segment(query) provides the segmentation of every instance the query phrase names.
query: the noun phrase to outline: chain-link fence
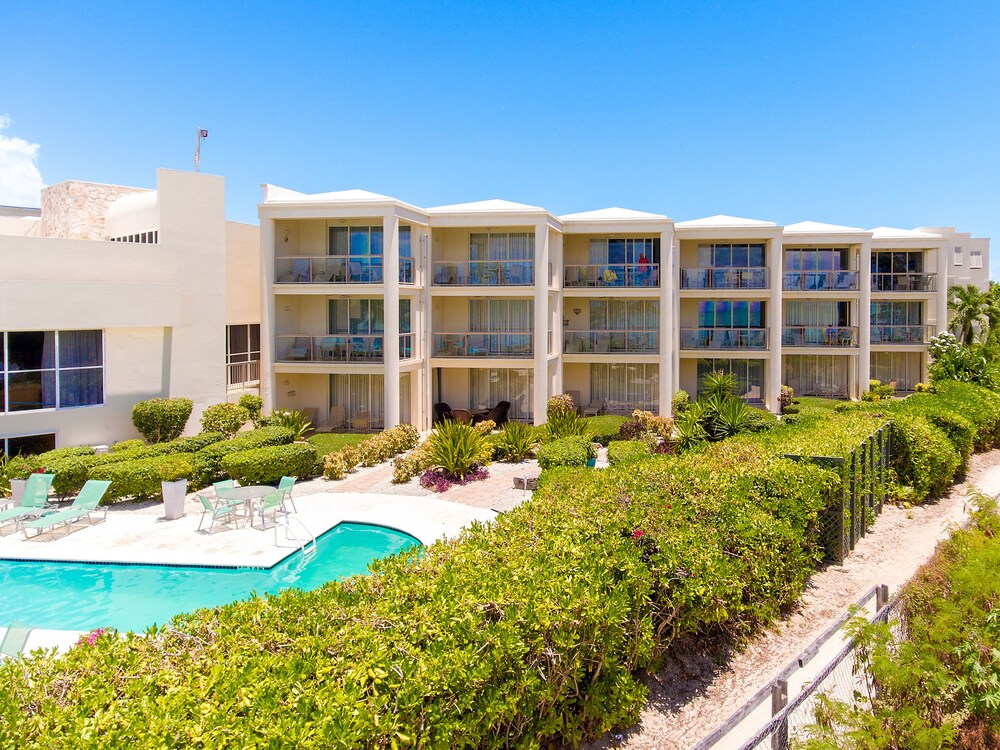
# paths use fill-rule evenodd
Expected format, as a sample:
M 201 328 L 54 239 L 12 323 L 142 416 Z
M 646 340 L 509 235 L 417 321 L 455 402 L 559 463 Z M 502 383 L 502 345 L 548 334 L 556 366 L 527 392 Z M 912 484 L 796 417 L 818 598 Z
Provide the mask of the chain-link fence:
M 860 658 L 853 641 L 845 646 L 812 681 L 809 685 L 782 709 L 755 735 L 743 745 L 740 750 L 785 750 L 796 746 L 796 740 L 804 739 L 810 725 L 830 723 L 831 717 L 828 707 L 831 703 L 838 702 L 862 708 L 869 704 L 874 687 L 864 659 Z M 872 618 L 871 622 L 890 622 L 893 634 L 897 641 L 905 636 L 905 626 L 898 598 L 880 608 Z

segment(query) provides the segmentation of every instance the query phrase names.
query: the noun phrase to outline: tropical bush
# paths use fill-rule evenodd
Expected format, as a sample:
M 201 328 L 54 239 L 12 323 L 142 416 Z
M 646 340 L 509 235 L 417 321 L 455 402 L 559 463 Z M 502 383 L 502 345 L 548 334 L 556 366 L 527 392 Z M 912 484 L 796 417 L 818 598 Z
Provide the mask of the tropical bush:
M 933 337 L 930 342 L 928 350 L 932 360 L 928 368 L 932 384 L 947 380 L 972 383 L 993 389 L 1000 387 L 1000 368 L 997 364 L 995 353 L 986 346 L 974 344 L 963 345 L 950 333 L 945 332 Z
M 97 480 L 110 480 L 111 484 L 100 503 L 106 504 L 123 499 L 130 498 L 138 500 L 161 498 L 161 482 L 191 477 L 194 469 L 193 454 L 176 453 L 157 456 L 149 456 L 103 464 L 92 467 L 89 472 L 89 478 Z
M 648 443 L 640 440 L 624 440 L 622 441 L 612 441 L 608 447 L 608 461 L 611 467 L 632 463 L 646 459 L 652 455 L 652 449 Z
M 110 451 L 115 452 L 129 450 L 142 449 L 147 447 L 144 441 L 140 439 L 127 439 L 129 440 L 120 441 L 115 443 L 110 446 Z
M 272 411 L 267 417 L 258 417 L 258 423 L 265 426 L 274 426 L 283 427 L 292 430 L 296 441 L 304 439 L 307 433 L 311 431 L 313 427 L 312 423 L 308 419 L 304 412 L 296 410 L 284 410 L 281 409 Z
M 429 437 L 431 465 L 441 473 L 462 479 L 478 468 L 486 465 L 490 460 L 492 448 L 482 432 L 469 425 L 461 424 L 453 420 L 444 420 Z
M 593 441 L 605 446 L 609 445 L 610 441 L 618 439 L 620 432 L 621 425 L 628 420 L 626 417 L 618 415 L 603 415 L 599 416 L 585 418 L 587 434 L 591 437 Z
M 250 413 L 239 404 L 225 402 L 209 406 L 203 411 L 200 423 L 204 432 L 220 432 L 229 437 L 234 436 L 250 419 Z
M 408 482 L 432 466 L 433 457 L 431 443 L 426 439 L 408 452 L 393 459 L 393 483 L 400 484 Z
M 259 426 L 259 422 L 263 406 L 263 401 L 261 397 L 255 394 L 248 393 L 241 395 L 237 404 L 246 411 L 255 427 Z
M 689 393 L 682 389 L 678 389 L 672 398 L 671 407 L 672 405 L 672 416 L 676 419 L 682 414 L 686 412 L 689 408 L 691 403 Z
M 325 456 L 323 460 L 323 472 L 326 477 L 332 479 L 341 479 L 358 465 L 369 467 L 375 466 L 411 449 L 419 442 L 419 432 L 413 425 L 401 424 L 363 440 L 354 447 L 346 446 Z
M 184 429 L 193 408 L 193 402 L 186 398 L 156 398 L 138 402 L 134 405 L 131 412 L 132 422 L 136 429 L 148 443 L 158 443 L 172 440 L 178 437 Z
M 323 473 L 328 479 L 341 480 L 349 473 L 354 471 L 360 461 L 360 453 L 356 447 L 348 445 L 337 451 L 332 452 L 324 457 L 323 466 Z
M 222 468 L 231 478 L 245 485 L 275 483 L 285 476 L 304 478 L 309 477 L 317 457 L 316 452 L 312 445 L 302 442 L 294 442 L 289 444 L 270 446 L 231 453 L 222 458 Z
M 222 464 L 223 459 L 229 454 L 262 447 L 287 444 L 293 441 L 293 434 L 289 429 L 278 427 L 263 427 L 238 436 L 211 444 L 195 453 L 193 478 L 195 486 L 203 486 L 217 480 L 223 479 L 227 476 Z
M 783 413 L 787 407 L 793 406 L 794 398 L 794 389 L 790 386 L 782 385 L 779 392 L 778 403 Z
M 869 381 L 869 388 L 861 396 L 862 400 L 873 402 L 890 399 L 895 396 L 895 387 L 891 384 L 884 384 L 876 378 Z
M 540 468 L 544 470 L 555 467 L 564 466 L 586 466 L 588 460 L 596 458 L 596 453 L 590 440 L 586 436 L 572 435 L 542 445 L 537 452 L 537 457 Z
M 520 462 L 532 456 L 538 446 L 539 442 L 536 430 L 532 426 L 516 421 L 508 421 L 498 433 L 493 443 L 493 453 L 495 458 L 508 462 Z

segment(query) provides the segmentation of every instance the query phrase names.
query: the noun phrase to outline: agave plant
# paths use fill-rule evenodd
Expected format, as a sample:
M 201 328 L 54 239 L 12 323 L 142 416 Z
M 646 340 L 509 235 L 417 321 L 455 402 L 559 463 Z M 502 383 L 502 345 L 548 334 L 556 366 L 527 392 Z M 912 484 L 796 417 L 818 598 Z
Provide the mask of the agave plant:
M 687 410 L 678 416 L 675 421 L 675 433 L 680 449 L 688 449 L 707 440 L 709 436 L 702 423 L 705 416 L 705 407 L 700 401 L 689 405 Z
M 713 440 L 719 440 L 736 435 L 750 427 L 753 418 L 751 408 L 743 401 L 730 395 L 725 398 L 712 397 L 705 406 L 707 414 L 706 428 Z
M 303 412 L 295 410 L 277 410 L 271 413 L 271 420 L 270 424 L 290 429 L 294 434 L 294 440 L 299 441 L 304 440 L 305 436 L 312 428 L 312 424 Z
M 585 437 L 589 439 L 593 437 L 588 422 L 582 418 L 574 411 L 550 411 L 547 422 L 541 428 L 543 435 L 543 441 L 547 442 L 565 437 L 578 436 Z
M 705 375 L 702 380 L 702 392 L 708 398 L 724 399 L 735 395 L 739 385 L 737 377 L 733 373 L 717 370 Z
M 459 423 L 453 420 L 446 420 L 439 424 L 429 438 L 431 458 L 431 464 L 445 473 L 463 479 L 486 461 L 491 450 L 485 436 L 469 425 Z
M 494 451 L 500 459 L 510 462 L 520 462 L 532 454 L 538 446 L 538 438 L 536 430 L 532 426 L 516 421 L 508 421 L 498 434 L 494 446 Z

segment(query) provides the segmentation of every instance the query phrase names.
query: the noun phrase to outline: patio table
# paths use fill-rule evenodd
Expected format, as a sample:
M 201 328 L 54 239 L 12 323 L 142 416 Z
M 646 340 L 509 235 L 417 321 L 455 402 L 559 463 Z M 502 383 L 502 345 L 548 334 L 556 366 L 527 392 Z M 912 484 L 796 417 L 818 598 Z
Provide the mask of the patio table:
M 216 491 L 218 497 L 225 500 L 229 500 L 242 501 L 245 505 L 245 518 L 249 520 L 252 516 L 253 502 L 270 494 L 277 491 L 277 487 L 264 485 L 251 485 L 225 489 L 220 489 Z

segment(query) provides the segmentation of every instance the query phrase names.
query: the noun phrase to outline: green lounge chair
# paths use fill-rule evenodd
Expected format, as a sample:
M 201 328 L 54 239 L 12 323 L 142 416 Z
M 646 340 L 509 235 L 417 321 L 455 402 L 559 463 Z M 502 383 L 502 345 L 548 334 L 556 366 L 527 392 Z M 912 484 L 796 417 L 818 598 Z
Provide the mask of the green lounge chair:
M 3 638 L 0 642 L 0 655 L 9 658 L 17 658 L 24 650 L 27 640 L 34 628 L 25 624 L 17 622 L 11 622 L 8 626 Z
M 18 525 L 26 518 L 35 518 L 44 514 L 48 509 L 48 493 L 55 475 L 36 473 L 30 475 L 26 483 L 25 489 L 19 506 L 0 512 L 0 526 L 12 520 Z
M 202 504 L 204 509 L 199 524 L 198 531 L 201 531 L 204 520 L 206 516 L 210 516 L 212 520 L 208 532 L 212 533 L 216 520 L 222 518 L 224 524 L 228 521 L 224 519 L 235 520 L 237 510 L 245 506 L 242 501 L 232 501 L 220 500 L 218 505 L 213 504 L 212 500 L 200 494 L 195 495 Z
M 290 495 L 290 489 L 279 489 L 274 492 L 264 496 L 253 503 L 253 514 L 259 513 L 261 518 L 261 528 L 263 531 L 266 527 L 265 514 L 270 512 L 275 523 L 277 514 L 283 512 L 286 516 L 290 513 L 285 509 L 284 505 L 288 495 Z
M 36 536 L 41 535 L 47 529 L 52 529 L 54 534 L 55 527 L 61 523 L 65 523 L 68 530 L 73 521 L 86 516 L 89 524 L 94 525 L 90 514 L 96 511 L 111 482 L 110 481 L 88 480 L 70 507 L 60 511 L 47 512 L 39 518 L 21 523 L 25 538 L 29 538 L 28 529 L 38 530 Z M 105 505 L 103 520 L 106 520 L 107 510 Z
M 287 501 L 291 504 L 293 511 L 297 513 L 297 509 L 292 498 L 292 490 L 296 482 L 296 477 L 284 476 L 279 482 L 277 489 L 280 491 L 287 491 Z

